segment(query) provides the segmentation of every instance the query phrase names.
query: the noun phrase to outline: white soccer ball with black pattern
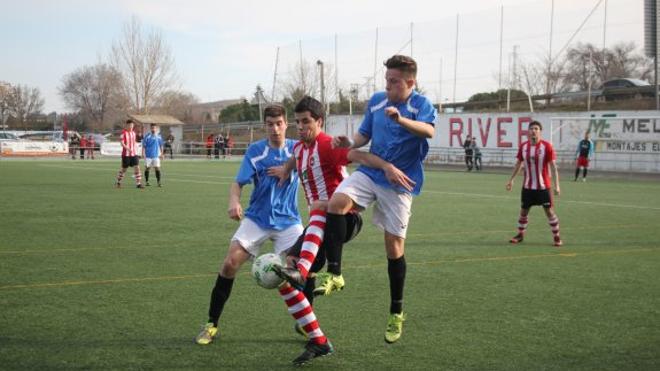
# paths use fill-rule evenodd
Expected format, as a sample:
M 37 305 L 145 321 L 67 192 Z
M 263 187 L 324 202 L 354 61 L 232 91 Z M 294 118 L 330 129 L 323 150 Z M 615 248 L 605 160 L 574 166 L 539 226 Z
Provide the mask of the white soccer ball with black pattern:
M 272 269 L 273 265 L 278 265 L 282 266 L 283 262 L 279 254 L 267 253 L 256 258 L 252 266 L 251 273 L 259 286 L 268 289 L 272 289 L 278 287 L 284 280 L 277 275 Z

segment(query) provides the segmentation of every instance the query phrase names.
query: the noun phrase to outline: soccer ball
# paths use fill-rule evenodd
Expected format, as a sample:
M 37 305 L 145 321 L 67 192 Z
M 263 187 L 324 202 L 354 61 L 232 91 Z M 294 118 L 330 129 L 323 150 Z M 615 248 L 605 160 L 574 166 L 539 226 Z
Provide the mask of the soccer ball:
M 275 273 L 272 268 L 273 265 L 283 265 L 282 259 L 279 255 L 272 253 L 267 253 L 256 258 L 252 266 L 251 273 L 259 286 L 268 289 L 272 289 L 278 287 L 284 280 Z

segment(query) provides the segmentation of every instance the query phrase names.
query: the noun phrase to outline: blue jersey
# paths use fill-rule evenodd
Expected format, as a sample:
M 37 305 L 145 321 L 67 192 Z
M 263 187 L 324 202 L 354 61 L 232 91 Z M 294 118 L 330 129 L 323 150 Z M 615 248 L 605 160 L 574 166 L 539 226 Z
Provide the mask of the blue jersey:
M 142 145 L 145 150 L 145 158 L 158 158 L 161 154 L 161 148 L 163 144 L 163 140 L 160 134 L 153 134 L 150 132 L 144 136 L 142 141 Z
M 236 182 L 241 186 L 250 183 L 255 183 L 245 215 L 261 227 L 266 229 L 283 230 L 295 224 L 301 224 L 301 219 L 298 210 L 297 200 L 298 190 L 298 177 L 297 172 L 293 172 L 285 184 L 278 186 L 279 178 L 267 175 L 268 168 L 282 165 L 292 157 L 294 140 L 286 139 L 284 148 L 271 148 L 266 138 L 251 144 L 247 150 L 236 178 Z
M 412 192 L 415 196 L 420 193 L 424 179 L 423 168 L 423 161 L 428 152 L 429 146 L 426 138 L 416 136 L 385 114 L 385 108 L 390 106 L 397 107 L 401 116 L 417 121 L 425 122 L 433 126 L 437 113 L 431 102 L 425 97 L 413 91 L 410 97 L 404 103 L 394 103 L 389 101 L 385 92 L 379 92 L 373 95 L 369 102 L 363 121 L 359 129 L 359 134 L 371 139 L 370 152 L 391 163 L 403 172 L 416 183 Z M 411 193 L 400 186 L 394 186 L 387 180 L 383 170 L 360 166 L 357 170 L 366 174 L 378 185 L 401 192 Z

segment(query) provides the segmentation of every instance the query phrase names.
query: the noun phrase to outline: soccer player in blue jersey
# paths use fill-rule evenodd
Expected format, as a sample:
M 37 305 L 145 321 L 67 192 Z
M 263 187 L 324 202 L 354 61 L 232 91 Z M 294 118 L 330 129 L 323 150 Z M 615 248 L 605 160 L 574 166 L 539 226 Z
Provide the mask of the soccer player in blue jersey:
M 411 213 L 412 197 L 420 193 L 424 181 L 423 162 L 429 147 L 427 139 L 434 136 L 434 122 L 437 112 L 430 100 L 415 91 L 417 64 L 410 56 L 396 55 L 386 60 L 386 91 L 375 93 L 369 101 L 362 124 L 352 141 L 345 137 L 337 137 L 334 145 L 358 148 L 371 143 L 369 152 L 392 164 L 414 182 L 414 188 L 410 190 L 390 180 L 383 170 L 361 166 L 339 185 L 329 203 L 326 228 L 328 270 L 330 274 L 325 281 L 319 283 L 319 289 L 326 295 L 343 287 L 344 281 L 341 275 L 341 247 L 346 238 L 346 225 L 343 216 L 356 206 L 365 208 L 374 203 L 373 223 L 384 231 L 390 289 L 390 313 L 385 335 L 386 342 L 392 343 L 400 339 L 404 317 L 402 305 L 406 268 L 404 245 L 408 223 Z
M 208 322 L 196 338 L 197 344 L 204 345 L 211 343 L 218 332 L 218 323 L 225 304 L 230 295 L 236 273 L 247 260 L 258 255 L 263 244 L 268 240 L 272 240 L 275 253 L 284 256 L 289 248 L 294 245 L 303 231 L 297 203 L 298 187 L 298 175 L 294 172 L 290 178 L 278 185 L 281 179 L 268 175 L 268 168 L 284 165 L 292 156 L 295 141 L 285 138 L 287 126 L 285 107 L 270 104 L 264 111 L 265 122 L 268 138 L 255 142 L 249 146 L 235 180 L 230 187 L 228 214 L 231 219 L 240 221 L 240 225 L 232 238 L 230 246 L 217 278 L 211 294 Z M 334 349 L 321 330 L 312 308 L 304 294 L 285 282 L 279 289 L 280 296 L 285 300 L 289 312 L 296 320 L 299 326 L 305 329 L 309 340 L 302 355 L 294 360 L 294 364 L 303 364 L 314 358 L 332 353 Z M 250 183 L 254 184 L 248 207 L 244 213 L 240 201 L 242 187 Z
M 163 148 L 164 142 L 159 132 L 157 124 L 150 124 L 150 132 L 142 139 L 142 157 L 145 158 L 145 176 L 146 186 L 150 186 L 149 179 L 149 173 L 151 168 L 154 168 L 156 176 L 158 187 L 161 187 L 161 162 L 164 153 Z

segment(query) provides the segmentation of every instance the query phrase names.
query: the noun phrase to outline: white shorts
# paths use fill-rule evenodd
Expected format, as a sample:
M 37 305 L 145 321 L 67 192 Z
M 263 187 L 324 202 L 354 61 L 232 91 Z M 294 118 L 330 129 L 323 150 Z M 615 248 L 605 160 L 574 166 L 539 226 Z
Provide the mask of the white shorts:
M 366 175 L 359 171 L 355 171 L 339 185 L 335 192 L 345 194 L 361 207 L 366 208 L 371 204 L 375 202 L 372 221 L 374 225 L 398 237 L 405 238 L 409 220 L 411 215 L 412 195 L 407 193 L 400 192 L 380 186 L 375 183 Z
M 262 245 L 268 240 L 273 241 L 273 249 L 276 254 L 284 255 L 290 247 L 294 245 L 304 230 L 302 224 L 296 224 L 291 226 L 284 230 L 280 231 L 269 229 L 264 229 L 250 219 L 246 217 L 241 222 L 239 226 L 231 240 L 239 242 L 242 247 L 250 254 L 254 257 L 259 256 Z
M 154 158 L 146 158 L 145 161 L 146 167 L 160 167 L 160 158 L 158 157 Z

